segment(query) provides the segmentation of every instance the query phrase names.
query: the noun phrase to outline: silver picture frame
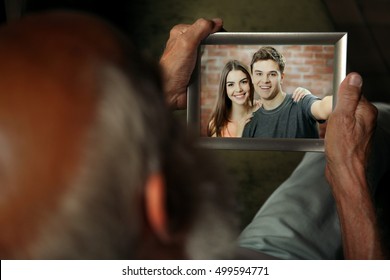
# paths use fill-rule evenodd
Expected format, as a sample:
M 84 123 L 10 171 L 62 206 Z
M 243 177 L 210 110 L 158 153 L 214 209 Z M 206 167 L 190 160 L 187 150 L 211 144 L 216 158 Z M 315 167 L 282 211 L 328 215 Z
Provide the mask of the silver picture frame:
M 324 152 L 324 139 L 288 138 L 239 138 L 209 137 L 202 135 L 202 125 L 205 121 L 202 111 L 202 71 L 205 67 L 204 57 L 205 49 L 215 47 L 220 48 L 236 47 L 238 52 L 242 49 L 258 48 L 263 45 L 278 47 L 283 47 L 298 46 L 307 48 L 309 46 L 329 46 L 328 49 L 333 50 L 333 57 L 331 60 L 332 76 L 329 87 L 333 98 L 333 106 L 335 105 L 338 88 L 341 82 L 345 78 L 346 72 L 347 40 L 347 33 L 343 32 L 305 32 L 301 33 L 283 32 L 264 33 L 224 32 L 220 32 L 211 35 L 201 42 L 198 52 L 198 56 L 195 68 L 188 89 L 187 112 L 187 123 L 190 130 L 198 136 L 198 143 L 201 147 L 214 149 L 245 150 L 269 150 L 292 151 L 301 151 Z M 228 59 L 235 59 L 233 56 Z

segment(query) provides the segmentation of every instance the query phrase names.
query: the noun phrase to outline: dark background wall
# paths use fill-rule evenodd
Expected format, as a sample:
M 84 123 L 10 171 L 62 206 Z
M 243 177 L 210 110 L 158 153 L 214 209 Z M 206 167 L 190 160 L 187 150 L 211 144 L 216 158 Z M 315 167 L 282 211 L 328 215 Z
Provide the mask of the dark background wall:
M 140 47 L 148 51 L 156 57 L 161 53 L 169 31 L 172 26 L 178 23 L 191 23 L 199 17 L 204 17 L 208 18 L 219 17 L 223 18 L 225 22 L 225 29 L 230 31 L 333 31 L 333 25 L 321 0 L 297 0 L 293 1 L 283 0 L 245 0 L 241 1 L 223 0 L 191 0 L 187 1 L 177 0 L 113 0 L 109 1 L 91 0 L 18 0 L 24 2 L 24 12 L 36 11 L 51 8 L 73 8 L 92 12 L 103 16 L 128 33 Z
M 170 30 L 176 23 L 191 23 L 200 17 L 223 17 L 225 29 L 229 31 L 239 31 L 258 32 L 281 31 L 300 32 L 344 31 L 349 31 L 348 58 L 350 69 L 362 73 L 365 79 L 365 92 L 369 99 L 376 101 L 390 101 L 389 80 L 389 65 L 388 44 L 390 20 L 390 8 L 389 1 L 377 0 L 271 0 L 141 0 L 112 0 L 108 1 L 96 0 L 12 0 L 4 2 L 12 3 L 13 12 L 19 4 L 22 15 L 47 9 L 60 8 L 83 10 L 102 16 L 129 35 L 140 49 L 156 59 L 161 55 Z M 295 152 L 245 151 L 221 151 L 214 151 L 223 161 L 238 183 L 237 196 L 239 200 L 243 226 L 247 224 L 267 197 L 291 172 L 304 154 Z M 4 13 L 2 4 L 0 10 L 0 20 L 4 21 Z M 185 112 L 177 113 L 178 118 L 185 119 Z

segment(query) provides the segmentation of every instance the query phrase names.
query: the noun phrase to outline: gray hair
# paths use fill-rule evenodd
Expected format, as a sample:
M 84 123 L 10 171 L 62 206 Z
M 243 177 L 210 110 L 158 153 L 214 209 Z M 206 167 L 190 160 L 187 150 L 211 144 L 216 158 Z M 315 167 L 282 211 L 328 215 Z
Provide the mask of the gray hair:
M 48 214 L 47 224 L 41 226 L 40 235 L 29 249 L 29 254 L 32 258 L 47 259 L 121 259 L 134 258 L 134 249 L 140 237 L 140 219 L 142 219 L 142 194 L 146 179 L 151 172 L 160 171 L 166 176 L 167 192 L 167 206 L 169 227 L 172 232 L 188 226 L 190 231 L 186 247 L 189 259 L 229 258 L 228 250 L 233 249 L 237 223 L 234 213 L 235 206 L 231 194 L 230 180 L 211 164 L 209 159 L 187 139 L 185 130 L 173 120 L 165 105 L 158 88 L 149 74 L 143 77 L 141 72 L 134 73 L 138 69 L 136 65 L 120 69 L 110 66 L 103 67 L 100 80 L 102 89 L 96 125 L 92 127 L 85 140 L 83 162 L 75 179 L 69 183 L 71 187 L 56 211 Z

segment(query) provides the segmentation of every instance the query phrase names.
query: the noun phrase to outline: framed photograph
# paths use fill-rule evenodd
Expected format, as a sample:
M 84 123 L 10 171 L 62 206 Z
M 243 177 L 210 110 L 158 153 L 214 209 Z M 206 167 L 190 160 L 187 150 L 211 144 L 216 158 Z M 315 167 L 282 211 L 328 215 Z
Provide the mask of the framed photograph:
M 338 87 L 346 74 L 347 33 L 239 33 L 220 32 L 211 35 L 203 40 L 199 48 L 197 62 L 188 91 L 187 124 L 199 137 L 199 144 L 204 147 L 217 149 L 258 150 L 309 151 L 323 152 L 324 144 L 321 138 L 321 125 L 326 124 L 326 120 L 316 121 L 308 120 L 312 115 L 310 110 L 312 104 L 316 101 L 325 99 L 331 102 L 329 110 L 333 108 Z M 292 100 L 290 111 L 297 110 L 296 115 L 287 117 L 273 116 L 270 121 L 267 114 L 280 107 L 269 109 L 274 95 L 285 103 L 290 101 L 296 89 L 305 89 L 306 95 L 301 96 L 299 101 Z M 254 58 L 262 49 L 275 51 L 271 57 L 283 57 L 274 61 L 267 58 L 268 64 Z M 241 122 L 238 117 L 236 123 L 228 118 L 234 119 L 244 109 L 247 113 Z M 311 129 L 312 133 L 305 133 L 310 122 Z M 237 68 L 237 64 L 247 70 Z M 301 115 L 300 110 L 307 113 Z M 295 119 L 292 124 L 290 119 Z

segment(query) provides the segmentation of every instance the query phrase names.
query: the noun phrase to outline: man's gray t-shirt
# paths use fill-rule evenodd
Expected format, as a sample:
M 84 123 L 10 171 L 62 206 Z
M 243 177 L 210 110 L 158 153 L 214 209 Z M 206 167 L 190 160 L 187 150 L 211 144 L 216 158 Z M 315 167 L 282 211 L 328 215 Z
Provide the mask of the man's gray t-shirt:
M 266 110 L 263 108 L 258 109 L 254 114 L 251 120 L 246 125 L 243 132 L 242 137 L 267 138 L 319 138 L 317 125 L 317 121 L 311 112 L 311 105 L 316 101 L 321 99 L 313 95 L 306 95 L 303 99 L 298 102 L 294 102 L 291 94 L 286 94 L 286 97 L 280 106 L 272 110 Z

